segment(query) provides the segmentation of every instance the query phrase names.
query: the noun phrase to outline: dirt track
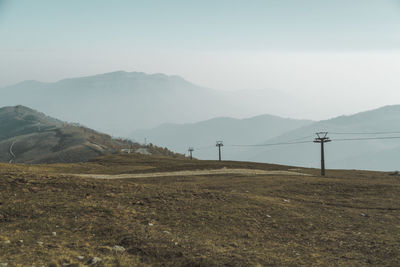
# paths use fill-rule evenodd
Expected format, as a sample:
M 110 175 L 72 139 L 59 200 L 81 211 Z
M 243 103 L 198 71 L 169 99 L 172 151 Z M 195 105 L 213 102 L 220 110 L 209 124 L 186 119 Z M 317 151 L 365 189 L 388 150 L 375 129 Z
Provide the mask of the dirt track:
M 253 169 L 235 169 L 221 168 L 223 169 L 201 170 L 180 171 L 164 172 L 145 173 L 137 174 L 119 174 L 115 175 L 101 174 L 72 174 L 75 176 L 88 178 L 103 179 L 119 179 L 142 178 L 164 177 L 177 176 L 189 176 L 212 175 L 232 174 L 251 175 L 275 175 L 298 176 L 309 176 L 311 175 L 302 173 L 290 171 L 283 171 L 279 170 L 275 171 L 269 171 Z
M 16 141 L 13 141 L 9 149 L 9 152 L 12 157 L 9 161 L 9 163 L 12 163 L 15 159 L 16 157 L 14 153 L 13 152 L 13 147 Z

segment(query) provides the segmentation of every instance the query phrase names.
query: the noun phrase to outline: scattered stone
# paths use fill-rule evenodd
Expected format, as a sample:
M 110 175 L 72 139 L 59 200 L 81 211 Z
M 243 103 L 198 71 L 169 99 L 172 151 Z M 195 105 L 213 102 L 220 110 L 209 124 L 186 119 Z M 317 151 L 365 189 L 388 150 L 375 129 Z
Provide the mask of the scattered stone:
M 98 257 L 94 257 L 90 259 L 86 264 L 87 264 L 89 265 L 98 263 L 102 261 L 102 259 Z
M 269 218 L 273 217 L 267 214 L 266 216 Z
M 76 257 L 80 260 L 83 260 L 84 258 L 84 257 L 80 255 Z
M 37 244 L 40 246 L 42 246 L 44 243 L 40 241 L 37 241 Z
M 62 263 L 62 266 L 76 267 L 80 267 L 81 265 L 77 263 L 72 263 L 64 262 L 66 263 Z
M 112 247 L 112 251 L 113 250 L 117 252 L 122 252 L 120 253 L 125 252 L 126 249 L 124 247 L 117 245 L 116 245 Z
M 18 240 L 17 243 L 19 244 L 23 244 L 24 241 L 22 240 Z
M 171 234 L 171 232 L 167 231 L 163 231 L 163 233 L 167 234 Z
M 112 251 L 113 249 L 109 246 L 103 246 L 99 247 L 99 250 L 104 253 L 108 253 Z
M 148 223 L 149 226 L 154 226 L 154 224 L 152 223 Z
M 287 199 L 283 199 L 284 202 L 289 202 L 291 201 Z
M 364 216 L 368 216 L 366 214 L 362 213 L 360 213 L 360 215 L 366 217 Z
M 57 236 L 57 233 L 56 232 L 52 232 L 52 236 Z

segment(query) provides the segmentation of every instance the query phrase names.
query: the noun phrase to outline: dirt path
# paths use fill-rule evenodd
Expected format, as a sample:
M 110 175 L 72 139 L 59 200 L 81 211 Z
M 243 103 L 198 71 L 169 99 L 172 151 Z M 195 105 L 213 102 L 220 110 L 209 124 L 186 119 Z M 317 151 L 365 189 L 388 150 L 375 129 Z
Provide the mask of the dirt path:
M 16 157 L 14 153 L 13 154 L 13 150 L 12 150 L 15 143 L 15 142 L 14 140 L 9 149 L 9 152 L 12 157 L 12 159 L 10 159 L 9 163 L 12 163 Z
M 202 170 L 176 171 L 168 172 L 141 173 L 139 174 L 119 174 L 115 175 L 101 174 L 72 174 L 75 176 L 87 178 L 102 179 L 119 179 L 142 178 L 164 177 L 177 176 L 188 176 L 211 175 L 231 174 L 252 175 L 281 175 L 310 176 L 312 175 L 297 172 L 289 171 L 271 171 L 252 169 L 232 169 L 222 168 L 224 169 Z

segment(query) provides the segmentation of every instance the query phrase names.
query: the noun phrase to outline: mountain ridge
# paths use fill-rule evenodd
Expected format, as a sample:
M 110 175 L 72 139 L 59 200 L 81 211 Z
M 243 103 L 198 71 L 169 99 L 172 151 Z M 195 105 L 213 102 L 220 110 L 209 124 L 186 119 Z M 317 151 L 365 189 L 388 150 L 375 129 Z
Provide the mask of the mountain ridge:
M 195 85 L 176 75 L 154 74 L 148 74 L 141 72 L 129 72 L 120 71 L 89 76 L 62 79 L 56 82 L 44 83 L 36 81 L 27 81 L 6 87 L 0 88 L 0 92 L 5 96 L 0 99 L 0 106 L 24 105 L 40 110 L 51 116 L 59 118 L 64 121 L 74 121 L 103 132 L 108 132 L 114 135 L 125 136 L 135 129 L 154 127 L 165 122 L 184 122 L 200 120 L 217 116 L 229 112 L 225 110 L 235 110 L 234 105 L 228 103 L 222 108 L 220 104 L 226 101 L 221 93 L 211 89 Z M 144 120 L 142 113 L 147 114 Z
M 180 124 L 164 124 L 151 129 L 144 129 L 133 132 L 130 136 L 136 140 L 141 140 L 145 139 L 158 145 L 166 146 L 175 151 L 183 152 L 189 147 L 199 148 L 212 146 L 218 140 L 222 140 L 226 143 L 236 144 L 251 140 L 254 142 L 263 140 L 263 138 L 277 136 L 284 132 L 313 122 L 309 120 L 299 120 L 279 117 L 274 115 L 265 114 L 257 116 L 243 119 L 239 119 L 228 117 L 219 117 L 194 123 Z M 195 155 L 200 158 L 212 159 L 213 152 L 207 151 L 196 151 Z
M 161 148 L 154 146 L 143 146 L 126 139 L 115 139 L 108 135 L 80 125 L 69 123 L 50 117 L 45 114 L 21 105 L 12 107 L 11 106 L 0 108 L 0 152 L 0 162 L 27 163 L 49 163 L 72 162 L 80 162 L 87 161 L 102 155 L 113 153 L 119 153 L 126 150 L 130 152 L 140 151 L 141 153 L 179 157 L 165 148 Z
M 396 163 L 388 157 L 373 157 L 368 155 L 376 154 L 385 155 L 388 151 L 392 149 L 396 150 L 399 146 L 398 139 L 377 140 L 339 140 L 342 139 L 356 139 L 387 136 L 386 137 L 400 136 L 400 126 L 396 126 L 400 120 L 400 105 L 388 105 L 376 109 L 359 112 L 351 115 L 344 115 L 326 120 L 319 121 L 309 125 L 288 132 L 274 138 L 267 139 L 262 143 L 277 143 L 295 139 L 298 141 L 310 141 L 310 144 L 296 144 L 292 146 L 272 147 L 263 148 L 258 152 L 243 151 L 236 155 L 240 159 L 245 160 L 278 163 L 309 167 L 319 167 L 319 147 L 312 143 L 316 136 L 315 133 L 320 131 L 327 132 L 332 141 L 326 145 L 326 156 L 327 168 L 346 169 L 351 169 L 355 168 L 369 170 L 388 170 L 400 169 L 400 162 Z M 358 157 L 357 163 L 351 164 Z M 247 154 L 243 158 L 240 155 Z
M 61 79 L 55 82 L 48 82 L 28 81 L 0 88 L 0 93 L 5 96 L 0 99 L 0 106 L 24 105 L 40 110 L 51 116 L 56 117 L 64 121 L 78 122 L 91 128 L 118 136 L 127 136 L 134 130 L 156 127 L 164 123 L 175 123 L 179 124 L 206 120 L 217 117 L 238 117 L 243 118 L 250 117 L 260 114 L 277 114 L 283 117 L 300 117 L 289 113 L 281 103 L 292 106 L 301 105 L 299 99 L 276 90 L 262 90 L 220 91 L 197 85 L 177 75 L 168 75 L 160 73 L 150 74 L 139 72 L 116 71 L 102 74 Z

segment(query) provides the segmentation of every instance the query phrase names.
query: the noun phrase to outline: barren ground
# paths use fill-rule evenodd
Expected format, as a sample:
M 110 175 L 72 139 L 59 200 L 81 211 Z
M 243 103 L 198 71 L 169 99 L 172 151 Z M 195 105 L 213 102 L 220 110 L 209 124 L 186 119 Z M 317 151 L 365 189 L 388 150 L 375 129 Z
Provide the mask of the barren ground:
M 320 177 L 317 170 L 256 163 L 203 161 L 129 155 L 113 155 L 87 163 L 40 165 L 0 164 L 0 262 L 12 266 L 82 266 L 95 256 L 102 260 L 92 266 L 328 266 L 400 266 L 400 177 L 378 172 L 350 171 L 327 171 L 327 177 Z M 124 252 L 116 250 L 115 245 L 125 248 Z M 88 177 L 77 177 L 73 174 L 88 174 Z M 97 178 L 125 178 L 121 179 L 92 179 Z

